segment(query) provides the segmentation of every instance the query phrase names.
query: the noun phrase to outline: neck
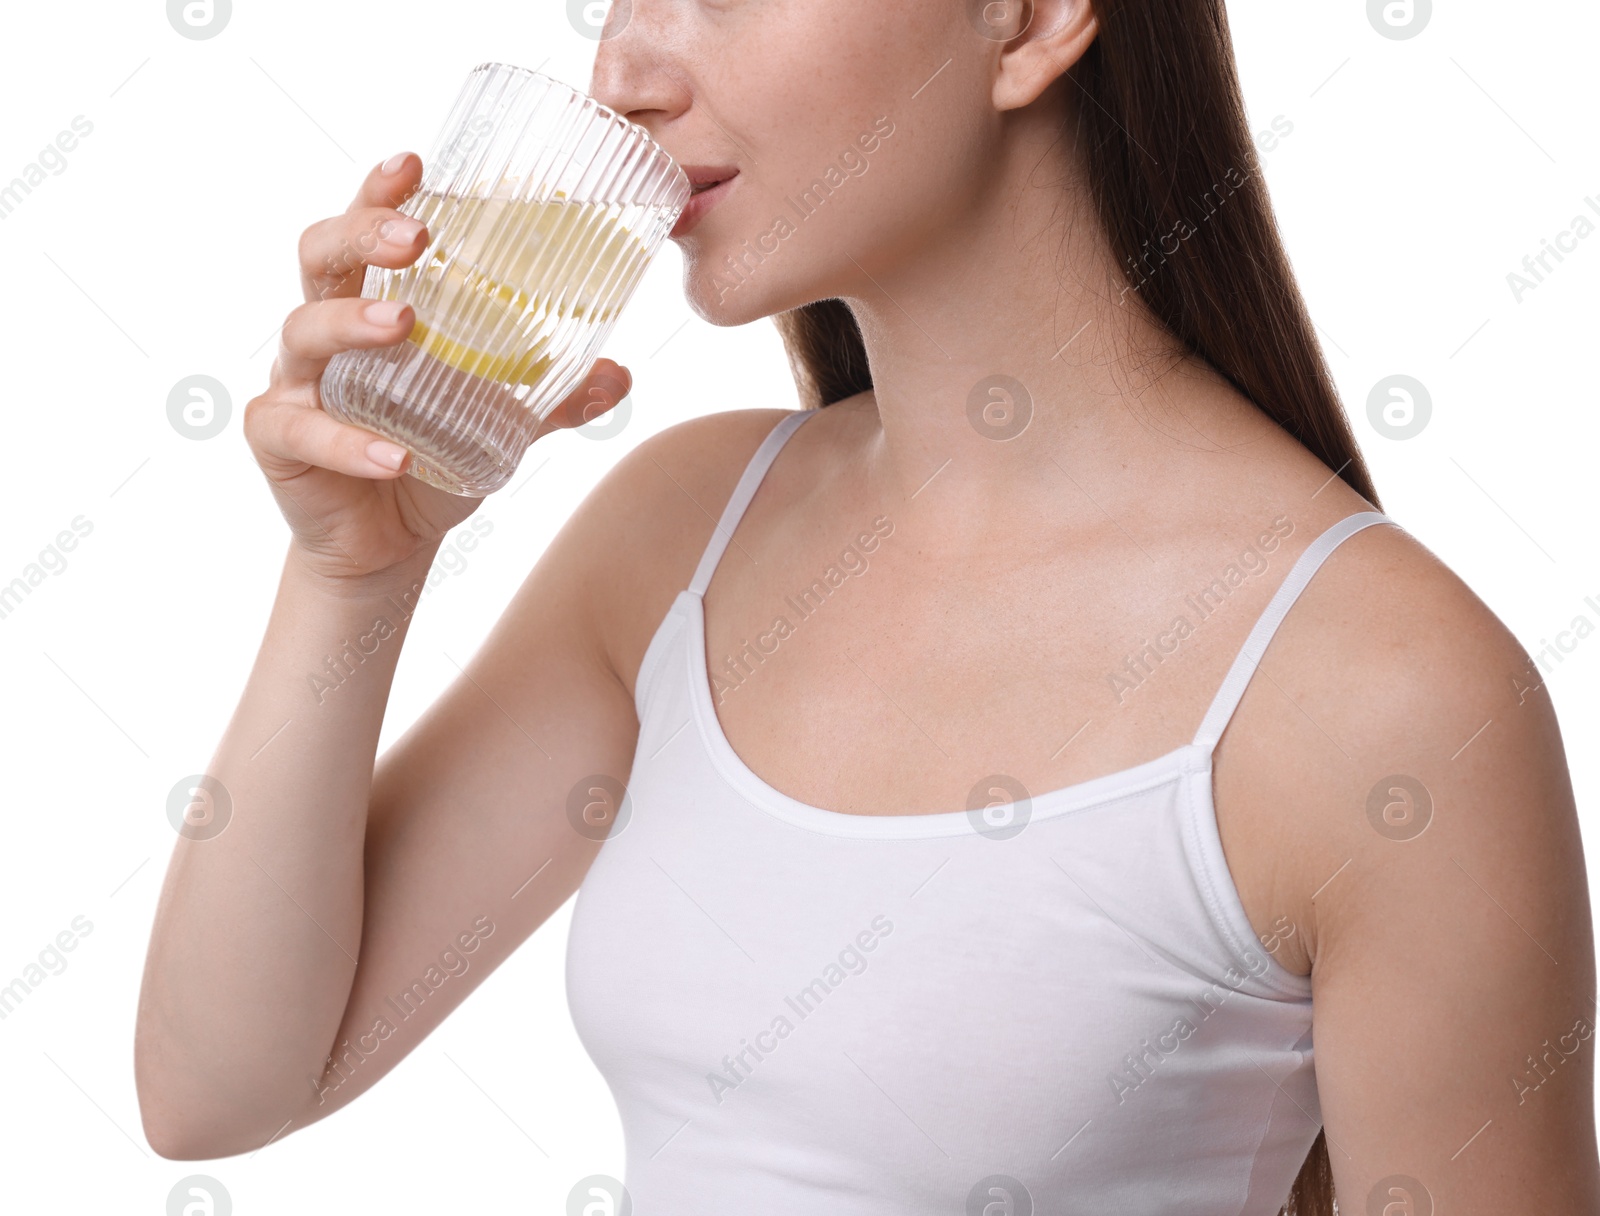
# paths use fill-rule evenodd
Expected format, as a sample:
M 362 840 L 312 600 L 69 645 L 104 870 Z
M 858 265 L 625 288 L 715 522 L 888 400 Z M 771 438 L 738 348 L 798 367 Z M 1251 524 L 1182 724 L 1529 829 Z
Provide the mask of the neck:
M 1084 494 L 1110 512 L 1119 500 L 1146 498 L 1159 468 L 1187 449 L 1215 447 L 1265 419 L 1156 323 L 1125 279 L 1086 195 L 1071 184 L 1085 179 L 1052 129 L 1048 141 L 1017 141 L 1016 165 L 998 165 L 996 179 L 1016 183 L 1011 189 L 977 188 L 970 199 L 952 200 L 949 225 L 921 240 L 875 251 L 842 295 L 858 319 L 872 370 L 877 429 L 868 448 L 871 476 L 889 500 L 910 500 L 958 544 L 963 534 L 975 542 L 1016 510 L 1076 515 L 1095 510 Z

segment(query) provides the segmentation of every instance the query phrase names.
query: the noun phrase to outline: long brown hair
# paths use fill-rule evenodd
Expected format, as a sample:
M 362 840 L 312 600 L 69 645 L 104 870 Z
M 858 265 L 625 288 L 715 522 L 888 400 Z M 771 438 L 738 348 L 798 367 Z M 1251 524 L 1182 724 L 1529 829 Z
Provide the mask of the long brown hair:
M 1095 0 L 1099 29 L 1096 39 L 1069 74 L 1078 97 L 1076 136 L 1088 164 L 1095 208 L 1130 289 L 1173 336 L 1197 354 L 1375 507 L 1382 507 L 1341 404 L 1283 247 L 1262 178 L 1241 94 L 1223 0 Z M 775 316 L 804 407 L 818 409 L 873 387 L 861 331 L 845 301 L 827 298 Z M 1320 1129 L 1280 1216 L 1333 1216 L 1333 1185 L 1325 1135 Z

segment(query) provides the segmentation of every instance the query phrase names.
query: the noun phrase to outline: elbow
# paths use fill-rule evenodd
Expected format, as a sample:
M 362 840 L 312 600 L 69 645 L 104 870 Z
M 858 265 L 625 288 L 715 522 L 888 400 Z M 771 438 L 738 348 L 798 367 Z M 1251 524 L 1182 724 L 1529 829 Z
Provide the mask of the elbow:
M 171 1114 L 151 1104 L 141 1094 L 140 1101 L 143 1132 L 149 1145 L 158 1156 L 173 1161 L 202 1161 L 215 1160 L 257 1150 L 274 1140 L 273 1132 L 262 1133 L 238 1128 L 230 1129 L 220 1121 Z
M 143 1133 L 150 1147 L 162 1158 L 175 1161 L 215 1160 L 259 1149 L 278 1137 L 286 1120 L 271 1120 L 264 1111 L 228 1102 L 222 1095 L 205 1092 L 200 1087 L 183 1085 L 177 1078 L 159 1076 L 159 1070 L 149 1070 L 140 1063 L 136 1067 L 135 1085 Z
M 187 1129 L 172 1124 L 154 1123 L 147 1119 L 144 1123 L 144 1134 L 152 1150 L 160 1157 L 174 1161 L 190 1161 L 211 1160 L 226 1155 L 205 1142 L 205 1137 L 194 1135 L 194 1129 Z
M 145 1036 L 141 1033 L 135 1037 L 134 1066 L 135 1091 L 144 1136 L 151 1149 L 162 1158 L 177 1161 L 210 1160 L 224 1155 L 213 1142 L 216 1124 L 195 1116 L 193 1111 L 195 1104 L 174 1087 L 170 1067 L 154 1062 L 160 1054 L 150 1052 Z
M 181 1102 L 153 1093 L 147 1083 L 141 1082 L 136 1086 L 143 1133 L 151 1149 L 162 1158 L 175 1161 L 215 1160 L 247 1149 L 252 1146 L 226 1146 L 218 1132 L 225 1126 L 221 1121 L 198 1117 Z
M 176 1106 L 152 1094 L 148 1085 L 140 1081 L 136 1086 L 142 1128 L 146 1141 L 154 1152 L 162 1158 L 177 1161 L 208 1160 L 223 1156 L 198 1120 L 184 1118 Z

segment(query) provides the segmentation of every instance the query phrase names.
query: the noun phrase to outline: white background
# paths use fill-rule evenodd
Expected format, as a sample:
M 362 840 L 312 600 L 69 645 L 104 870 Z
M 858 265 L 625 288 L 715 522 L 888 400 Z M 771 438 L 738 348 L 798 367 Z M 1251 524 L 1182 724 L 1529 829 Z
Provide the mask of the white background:
M 19 173 L 80 114 L 94 125 L 66 162 L 1 222 L 8 268 L 3 320 L 7 447 L 0 585 L 17 576 L 78 515 L 93 526 L 67 562 L 0 623 L 8 797 L 0 895 L 0 986 L 18 974 L 79 914 L 94 924 L 67 962 L 0 1023 L 7 1209 L 161 1214 L 176 1180 L 199 1171 L 223 1181 L 238 1212 L 559 1211 L 579 1176 L 623 1171 L 620 1122 L 568 1019 L 562 971 L 570 902 L 376 1090 L 330 1120 L 255 1154 L 206 1164 L 163 1161 L 142 1141 L 131 1066 L 135 998 L 157 891 L 173 839 L 164 804 L 175 781 L 204 767 L 248 674 L 273 597 L 287 534 L 241 437 L 239 411 L 264 386 L 282 317 L 298 300 L 295 241 L 308 222 L 344 209 L 366 169 L 397 150 L 425 151 L 469 67 L 492 58 L 538 68 L 585 87 L 596 43 L 574 32 L 561 2 L 238 3 L 218 37 L 180 38 L 159 2 L 10 6 L 1 88 L 0 185 Z M 1593 4 L 1440 3 L 1422 35 L 1398 42 L 1376 34 L 1361 0 L 1233 0 L 1229 7 L 1253 129 L 1285 117 L 1294 131 L 1261 159 L 1292 259 L 1388 513 L 1453 567 L 1534 654 L 1581 614 L 1600 625 L 1600 567 L 1595 544 L 1595 331 L 1600 232 L 1518 302 L 1506 277 L 1600 195 L 1592 62 L 1600 31 Z M 564 518 L 625 451 L 655 431 L 709 410 L 796 404 L 772 322 L 721 331 L 695 318 L 681 299 L 679 253 L 669 242 L 605 349 L 635 372 L 631 421 L 612 439 L 562 434 L 538 445 L 512 484 L 479 510 L 494 530 L 426 600 L 401 662 L 381 745 L 389 743 L 457 673 Z M 1600 638 L 1587 639 L 1550 674 L 1593 861 L 1597 823 Z M 218 437 L 197 443 L 167 422 L 168 391 L 194 373 L 217 377 L 230 391 L 234 415 Z M 1396 372 L 1418 378 L 1432 394 L 1433 418 L 1414 439 L 1387 439 L 1366 420 L 1368 391 Z

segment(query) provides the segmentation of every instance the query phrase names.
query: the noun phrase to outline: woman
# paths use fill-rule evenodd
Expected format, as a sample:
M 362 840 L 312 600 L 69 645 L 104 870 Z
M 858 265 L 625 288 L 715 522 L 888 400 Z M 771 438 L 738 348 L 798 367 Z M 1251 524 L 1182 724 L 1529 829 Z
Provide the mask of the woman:
M 242 1153 L 327 1116 L 384 1075 L 583 882 L 569 947 L 569 995 L 580 1032 L 620 1102 L 635 1211 L 1264 1213 L 1393 1212 L 1600 1209 L 1592 1101 L 1593 951 L 1577 822 L 1557 723 L 1532 663 L 1495 616 L 1425 548 L 1380 512 L 1277 238 L 1240 100 L 1220 0 L 861 3 L 636 0 L 599 48 L 591 91 L 659 139 L 707 192 L 678 230 L 691 306 L 716 325 L 777 318 L 808 409 L 735 409 L 666 430 L 627 455 L 565 524 L 461 679 L 373 766 L 382 713 L 414 599 L 444 532 L 476 507 L 402 474 L 406 455 L 318 410 L 317 375 L 335 350 L 395 342 L 414 317 L 358 300 L 360 274 L 327 272 L 375 226 L 387 234 L 372 263 L 408 265 L 424 240 L 394 209 L 421 177 L 409 154 L 372 170 L 348 213 L 311 225 L 300 244 L 307 303 L 289 315 L 270 389 L 249 404 L 246 433 L 294 534 L 260 657 L 208 773 L 241 809 L 234 830 L 177 844 L 151 945 L 138 1023 L 138 1078 L 147 1136 L 165 1157 Z M 311 720 L 303 673 L 377 620 L 393 628 Z M 603 360 L 546 431 L 616 404 L 632 377 Z M 459 976 L 416 982 L 443 949 L 478 953 Z

